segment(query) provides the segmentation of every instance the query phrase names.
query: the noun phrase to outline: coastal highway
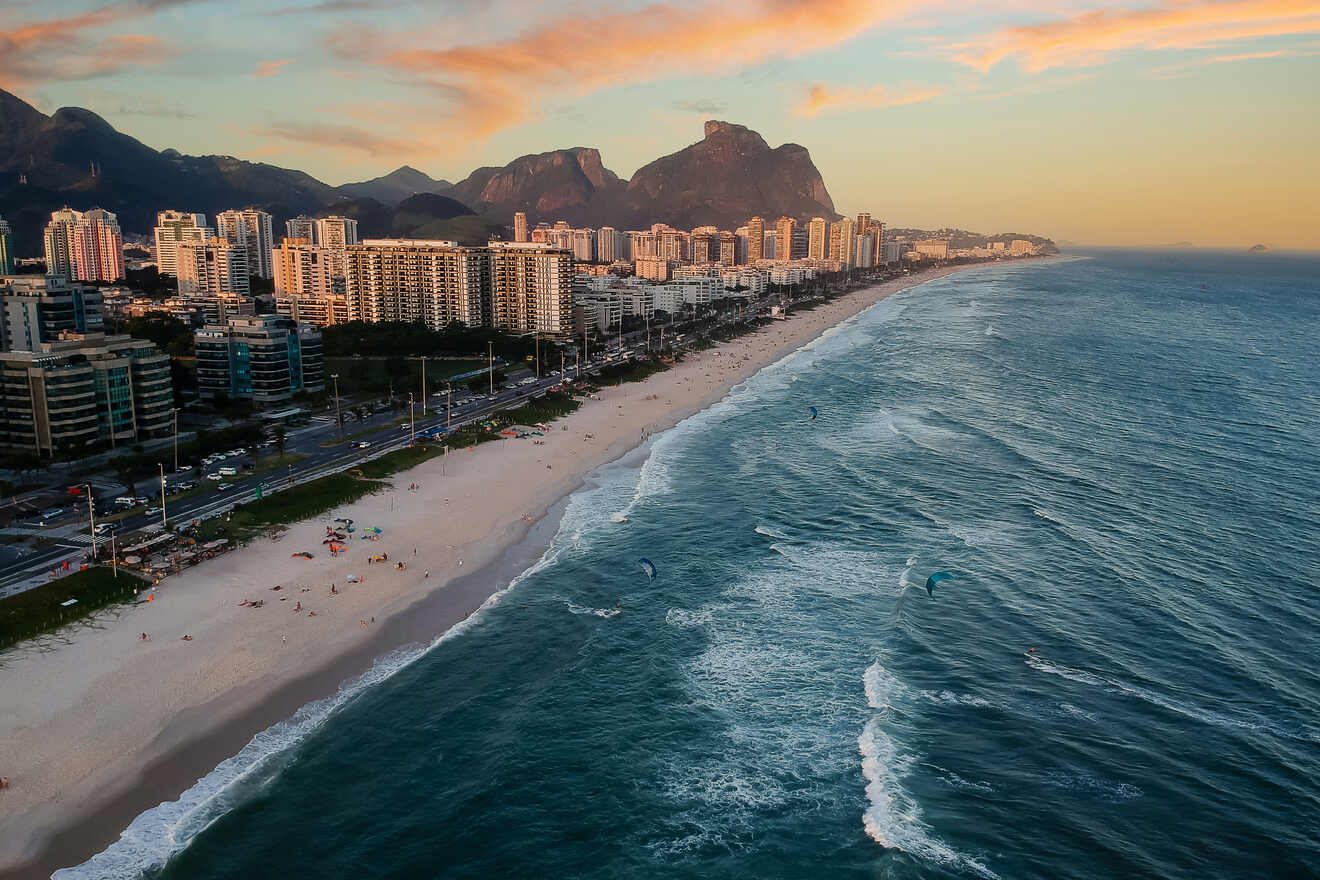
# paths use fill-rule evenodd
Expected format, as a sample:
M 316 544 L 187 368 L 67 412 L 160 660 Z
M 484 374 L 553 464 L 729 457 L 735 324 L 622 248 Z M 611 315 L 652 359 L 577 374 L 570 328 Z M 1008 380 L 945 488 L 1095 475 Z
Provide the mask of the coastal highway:
M 377 425 L 346 422 L 344 435 L 353 439 L 336 442 L 339 432 L 333 420 L 319 420 L 313 425 L 288 434 L 285 453 L 305 456 L 284 468 L 262 472 L 263 459 L 256 459 L 257 474 L 240 474 L 214 482 L 204 475 L 226 465 L 236 466 L 247 457 L 227 459 L 205 468 L 193 468 L 177 474 L 167 474 L 167 482 L 197 482 L 200 489 L 181 498 L 166 497 L 165 514 L 169 522 L 181 524 L 218 515 L 238 504 L 254 499 L 259 485 L 266 495 L 333 473 L 347 470 L 371 459 L 410 445 L 414 433 L 447 425 L 454 427 L 483 420 L 500 410 L 514 407 L 560 383 L 562 377 L 552 373 L 525 385 L 513 384 L 491 396 L 455 390 L 453 415 L 443 412 L 447 394 L 432 395 L 424 417 L 420 403 L 415 406 L 415 426 L 392 424 L 393 414 Z M 84 560 L 92 544 L 85 502 L 71 498 L 67 509 L 70 518 L 44 527 L 40 530 L 56 543 L 0 567 L 0 598 L 44 582 L 46 574 L 68 560 L 72 569 Z M 161 515 L 141 512 L 119 521 L 116 533 L 120 537 L 161 525 Z M 603 352 L 584 364 L 583 375 L 590 375 L 619 360 Z M 149 507 L 160 507 L 159 484 L 156 480 L 139 481 L 139 491 L 149 485 L 155 490 L 146 492 Z M 532 377 L 527 370 L 508 376 L 511 384 Z M 579 373 L 571 364 L 566 371 L 570 381 Z M 109 545 L 111 538 L 107 535 L 98 539 L 98 545 Z M 124 546 L 125 536 L 116 538 L 119 547 Z

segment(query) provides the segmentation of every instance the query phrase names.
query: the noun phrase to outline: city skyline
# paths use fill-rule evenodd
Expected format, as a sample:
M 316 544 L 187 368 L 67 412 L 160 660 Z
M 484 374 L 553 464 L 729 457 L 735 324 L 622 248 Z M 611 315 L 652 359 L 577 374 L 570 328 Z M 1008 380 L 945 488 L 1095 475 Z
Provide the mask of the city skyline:
M 525 154 L 578 145 L 600 147 L 606 166 L 625 177 L 651 157 L 687 146 L 695 119 L 717 117 L 755 127 L 770 142 L 806 145 L 844 216 L 869 208 L 889 225 L 1032 231 L 1082 243 L 1228 246 L 1315 247 L 1320 182 L 1296 170 L 1312 164 L 1320 133 L 1304 84 L 1320 73 L 1320 7 L 1307 2 L 1195 2 L 1122 9 L 1097 3 L 1067 10 L 1021 6 L 1002 13 L 967 4 L 920 8 L 896 3 L 743 2 L 715 11 L 706 3 L 585 5 L 569 17 L 511 1 L 461 7 L 462 34 L 439 12 L 388 0 L 290 5 L 272 13 L 255 3 L 176 2 L 22 5 L 0 31 L 0 85 L 49 112 L 63 105 L 86 106 L 153 147 L 226 154 L 299 169 L 335 184 L 378 176 L 406 163 L 448 181 Z

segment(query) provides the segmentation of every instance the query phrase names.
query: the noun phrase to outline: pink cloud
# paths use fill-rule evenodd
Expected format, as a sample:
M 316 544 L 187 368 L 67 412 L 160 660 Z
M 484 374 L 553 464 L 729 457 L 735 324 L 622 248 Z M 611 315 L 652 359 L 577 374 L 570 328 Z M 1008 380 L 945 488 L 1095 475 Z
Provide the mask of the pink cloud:
M 800 56 L 839 45 L 911 7 L 910 0 L 707 0 L 694 4 L 657 4 L 632 10 L 565 16 L 536 26 L 512 39 L 438 49 L 408 44 L 407 35 L 340 32 L 331 43 L 342 54 L 407 75 L 413 81 L 436 89 L 448 103 L 453 138 L 483 138 L 530 119 L 547 97 L 585 95 L 600 89 L 685 75 L 725 72 L 780 58 Z
M 257 69 L 253 74 L 254 77 L 261 78 L 266 78 L 274 76 L 280 72 L 283 67 L 290 63 L 294 59 L 282 59 L 271 61 L 263 61 L 259 63 Z
M 1105 62 L 1113 53 L 1135 49 L 1153 50 L 1202 48 L 1262 37 L 1320 33 L 1320 4 L 1313 0 L 1168 0 L 1155 8 L 1134 10 L 1120 9 L 1098 10 L 1039 25 L 1004 29 L 955 47 L 957 61 L 983 72 L 1010 58 L 1015 59 L 1023 70 L 1032 74 L 1056 67 L 1096 66 Z
M 917 87 L 896 91 L 890 90 L 879 83 L 865 88 L 852 86 L 832 86 L 816 84 L 808 88 L 805 96 L 795 109 L 797 115 L 812 118 L 821 112 L 852 108 L 885 108 L 919 103 L 936 98 L 944 94 L 945 90 L 939 87 Z

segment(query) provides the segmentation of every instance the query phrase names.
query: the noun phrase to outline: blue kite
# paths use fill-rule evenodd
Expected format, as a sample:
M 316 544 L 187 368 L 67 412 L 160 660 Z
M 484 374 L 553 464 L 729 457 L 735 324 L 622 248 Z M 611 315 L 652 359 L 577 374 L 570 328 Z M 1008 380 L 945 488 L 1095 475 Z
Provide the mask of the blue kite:
M 816 407 L 813 406 L 809 408 L 811 415 L 811 420 L 817 419 L 818 415 L 818 411 Z
M 935 585 L 943 581 L 953 578 L 953 574 L 947 571 L 940 571 L 932 574 L 928 577 L 925 585 L 929 595 L 933 598 L 933 592 Z
M 639 559 L 639 563 L 646 572 L 649 580 L 654 580 L 657 574 L 657 568 L 649 559 L 645 558 Z

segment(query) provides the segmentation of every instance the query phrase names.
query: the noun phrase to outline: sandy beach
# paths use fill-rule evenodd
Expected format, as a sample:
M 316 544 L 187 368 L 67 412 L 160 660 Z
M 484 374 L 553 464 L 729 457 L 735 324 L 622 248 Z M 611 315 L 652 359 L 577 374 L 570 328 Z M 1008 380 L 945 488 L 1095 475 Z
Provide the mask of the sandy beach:
M 134 605 L 100 627 L 75 629 L 53 649 L 12 652 L 0 668 L 0 775 L 8 776 L 11 788 L 0 792 L 0 877 L 48 877 L 53 869 L 80 863 L 113 842 L 136 814 L 177 796 L 263 730 L 370 668 L 373 659 L 405 644 L 428 642 L 468 616 L 538 557 L 555 530 L 559 504 L 591 471 L 637 447 L 648 434 L 662 431 L 720 398 L 734 385 L 847 318 L 902 289 L 972 267 L 950 267 L 859 290 L 730 343 L 696 354 L 646 382 L 607 388 L 572 415 L 553 424 L 544 446 L 510 439 L 456 452 L 394 477 L 394 488 L 292 527 L 278 540 L 265 539 L 162 582 L 154 602 Z M 350 551 L 333 559 L 321 547 L 326 525 L 338 515 L 381 530 L 378 540 L 362 540 L 358 531 Z M 388 553 L 388 564 L 368 564 L 368 555 Z M 303 549 L 316 554 L 312 561 L 290 557 Z M 245 600 L 266 600 L 260 609 L 241 605 Z

